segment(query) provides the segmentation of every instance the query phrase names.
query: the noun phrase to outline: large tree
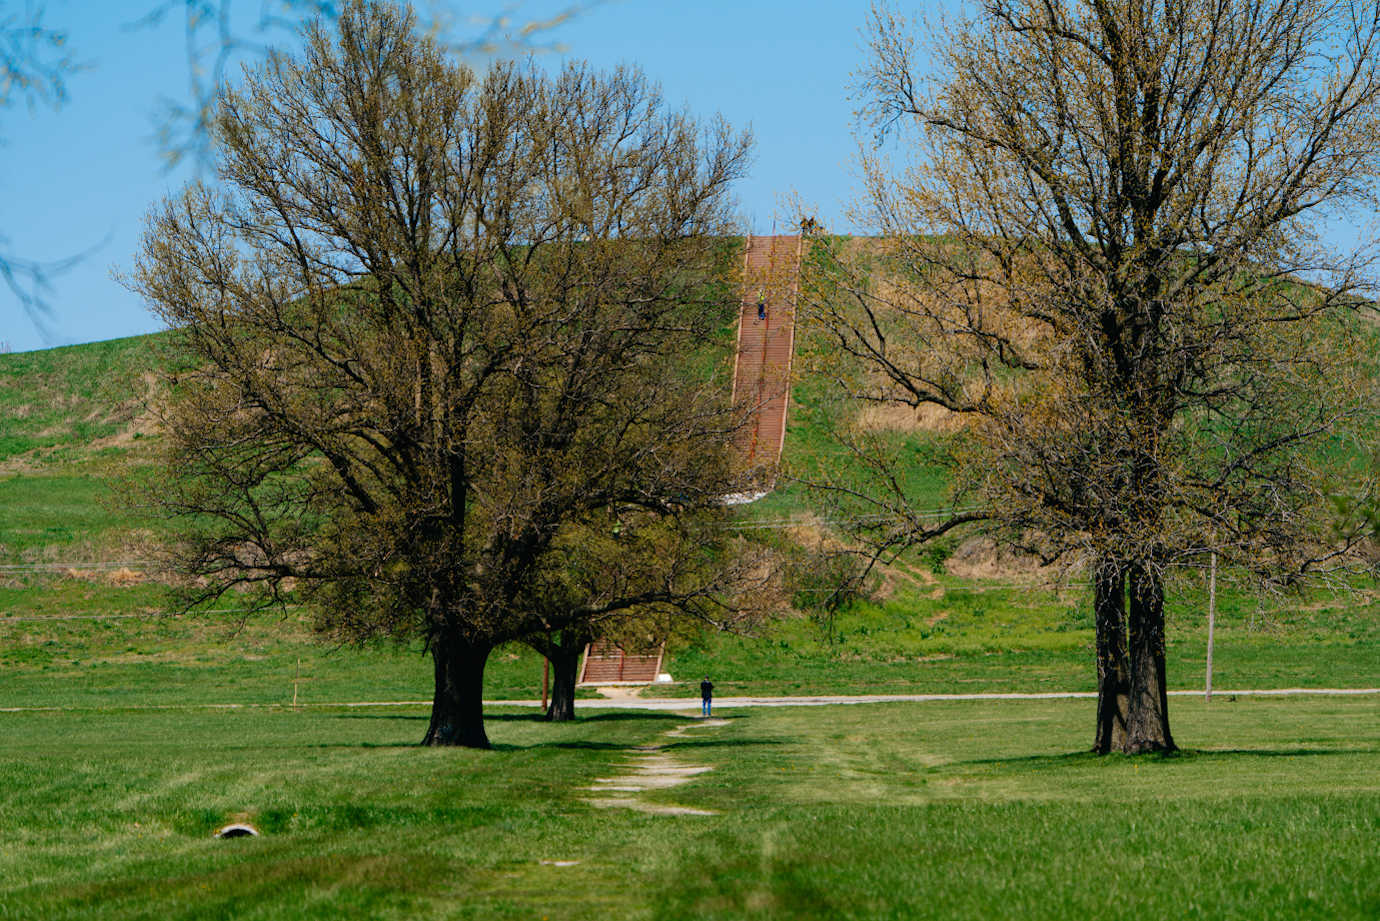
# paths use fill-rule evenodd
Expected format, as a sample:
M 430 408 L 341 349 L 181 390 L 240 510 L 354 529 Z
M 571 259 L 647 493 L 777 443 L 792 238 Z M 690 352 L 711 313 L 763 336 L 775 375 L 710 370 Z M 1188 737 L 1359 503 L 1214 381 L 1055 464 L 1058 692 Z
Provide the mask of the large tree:
M 274 599 L 290 586 L 315 609 L 321 629 L 342 638 L 421 637 L 434 660 L 434 704 L 425 743 L 486 746 L 481 697 L 484 662 L 496 643 L 579 626 L 624 610 L 652 607 L 718 618 L 726 588 L 753 564 L 748 554 L 729 552 L 716 498 L 733 489 L 727 445 L 735 424 L 712 344 L 733 308 L 724 249 L 730 183 L 742 173 L 749 141 L 666 107 L 655 89 L 635 70 L 601 74 L 573 64 L 553 79 L 535 67 L 495 63 L 483 77 L 448 60 L 405 11 L 359 1 L 346 6 L 335 29 L 311 27 L 300 59 L 275 55 L 222 97 L 216 122 L 219 188 L 196 185 L 152 211 L 132 282 L 190 351 L 190 369 L 178 376 L 167 415 L 172 457 L 162 499 L 186 526 L 181 564 L 204 596 L 250 584 Z
M 874 8 L 869 59 L 862 85 L 878 139 L 899 142 L 909 162 L 898 172 L 878 156 L 868 156 L 866 213 L 882 234 L 870 276 L 849 268 L 841 250 L 820 247 L 814 300 L 851 393 L 866 400 L 937 406 L 958 416 L 962 432 L 949 456 L 958 490 L 974 510 L 941 520 L 918 516 L 903 484 L 864 437 L 851 439 L 872 479 L 863 493 L 889 513 L 867 522 L 875 547 L 898 548 L 958 524 L 980 522 L 1047 559 L 1074 561 L 1093 582 L 1100 696 L 1095 751 L 1172 750 L 1165 691 L 1165 575 L 1176 565 L 1198 565 L 1211 552 L 1266 578 L 1291 577 L 1340 558 L 1361 532 L 1356 525 L 1332 521 L 1330 495 L 1365 490 L 1365 482 L 1338 483 L 1338 460 L 1355 448 L 1346 437 L 1374 423 L 1373 391 L 1359 371 L 1369 337 L 1355 315 L 1372 292 L 1371 249 L 1323 236 L 1325 223 L 1372 217 L 1380 157 L 1380 8 L 1345 0 L 985 0 L 950 30 L 936 35 L 928 73 L 920 71 L 911 24 L 884 8 Z
M 575 704 L 580 660 L 586 648 L 595 641 L 605 641 L 633 654 L 653 654 L 669 641 L 682 638 L 686 632 L 702 629 L 702 624 L 683 615 L 698 613 L 693 605 L 644 605 L 607 612 L 595 617 L 564 618 L 567 626 L 534 633 L 523 639 L 525 643 L 543 655 L 550 663 L 550 700 L 544 717 L 551 721 L 568 721 L 576 718 Z M 765 576 L 768 567 L 764 565 L 757 577 L 744 579 L 755 589 L 752 593 L 738 593 L 734 621 L 743 625 L 755 622 L 766 607 Z M 648 546 L 648 555 L 624 545 L 613 553 L 606 552 L 596 556 L 602 567 L 610 563 L 661 566 L 667 561 L 661 553 Z M 687 543 L 677 537 L 673 543 L 688 548 Z
M 587 645 L 598 638 L 619 643 L 629 650 L 649 649 L 668 639 L 676 628 L 695 630 L 706 624 L 723 627 L 755 622 L 769 604 L 763 590 L 771 574 L 766 549 L 745 540 L 727 541 L 723 508 L 700 514 L 669 514 L 628 503 L 604 508 L 581 526 L 570 525 L 565 539 L 552 555 L 547 576 L 533 582 L 518 596 L 525 622 L 535 628 L 522 641 L 545 656 L 551 664 L 551 698 L 546 717 L 554 722 L 575 719 L 575 693 L 580 656 Z M 720 601 L 728 594 L 733 598 L 732 611 L 725 610 Z

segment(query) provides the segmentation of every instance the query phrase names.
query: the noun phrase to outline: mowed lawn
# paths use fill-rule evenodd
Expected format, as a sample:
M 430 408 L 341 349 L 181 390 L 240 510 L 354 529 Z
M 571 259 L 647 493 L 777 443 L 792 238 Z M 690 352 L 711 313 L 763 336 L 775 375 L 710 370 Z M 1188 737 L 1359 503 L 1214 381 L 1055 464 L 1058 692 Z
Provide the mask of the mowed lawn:
M 1380 698 L 1174 699 L 1174 727 L 1185 753 L 1174 757 L 1097 758 L 1081 753 L 1090 741 L 1091 701 L 987 701 L 723 711 L 723 723 L 666 738 L 693 716 L 587 710 L 576 724 L 549 726 L 517 711 L 491 714 L 492 752 L 421 750 L 425 710 L 113 710 L 0 714 L 0 919 L 427 918 L 668 919 L 807 918 L 1380 918 Z M 715 811 L 716 815 L 662 815 L 596 808 L 583 800 L 597 777 L 616 777 L 652 743 L 680 763 L 713 767 L 680 786 L 635 795 L 641 802 Z M 265 833 L 259 839 L 213 840 L 214 828 L 235 819 L 254 821 Z

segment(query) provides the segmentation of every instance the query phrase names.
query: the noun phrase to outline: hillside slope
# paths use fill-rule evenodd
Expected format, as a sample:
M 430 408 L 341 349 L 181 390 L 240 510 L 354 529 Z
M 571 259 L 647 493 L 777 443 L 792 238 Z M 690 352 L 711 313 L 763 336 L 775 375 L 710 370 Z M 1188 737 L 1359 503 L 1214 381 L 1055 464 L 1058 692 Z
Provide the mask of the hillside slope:
M 384 645 L 359 654 L 325 648 L 311 638 L 303 611 L 244 622 L 234 608 L 179 618 L 158 617 L 167 603 L 146 562 L 169 533 L 156 513 L 130 500 L 130 480 L 163 475 L 156 465 L 159 436 L 150 410 L 157 398 L 156 375 L 175 366 L 167 335 L 156 335 L 0 357 L 0 665 L 6 676 L 3 704 L 61 701 L 112 704 L 133 684 L 165 688 L 170 699 L 285 701 L 296 687 L 316 699 L 425 696 L 429 676 L 419 649 Z M 981 549 L 949 543 L 907 556 L 886 571 L 872 596 L 831 617 L 813 609 L 810 585 L 799 586 L 794 599 L 799 608 L 750 638 L 701 633 L 671 648 L 667 666 L 678 679 L 710 673 L 723 694 L 993 690 L 1085 690 L 1092 687 L 1091 622 L 1084 585 L 1049 585 L 1047 575 L 994 566 Z M 1216 686 L 1371 686 L 1380 684 L 1380 608 L 1369 586 L 1357 593 L 1262 600 L 1225 582 L 1220 592 Z M 829 539 L 814 498 L 797 484 L 740 511 L 745 531 L 795 553 Z M 1200 685 L 1205 634 L 1203 585 L 1196 573 L 1180 577 L 1170 609 L 1171 686 Z M 805 378 L 796 382 L 785 459 L 798 466 L 838 460 L 826 434 L 829 402 L 821 381 Z M 532 696 L 539 689 L 540 659 L 516 647 L 495 655 L 488 677 L 491 696 Z M 919 463 L 905 474 L 936 503 L 945 501 L 943 469 Z M 941 427 L 910 419 L 903 435 L 918 440 L 948 437 Z M 694 693 L 693 680 L 671 693 Z

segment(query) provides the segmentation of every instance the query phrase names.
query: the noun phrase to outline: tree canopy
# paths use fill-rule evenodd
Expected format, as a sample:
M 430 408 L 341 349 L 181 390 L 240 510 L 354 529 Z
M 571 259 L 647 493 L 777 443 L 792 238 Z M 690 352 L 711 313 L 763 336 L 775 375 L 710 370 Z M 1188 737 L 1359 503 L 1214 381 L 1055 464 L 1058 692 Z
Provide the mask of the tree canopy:
M 1172 749 L 1164 675 L 1164 579 L 1174 566 L 1197 565 L 1211 552 L 1267 578 L 1289 578 L 1337 561 L 1364 535 L 1363 523 L 1334 514 L 1369 489 L 1369 472 L 1357 466 L 1339 483 L 1338 465 L 1370 453 L 1358 447 L 1377 416 L 1365 361 L 1374 336 L 1356 318 L 1375 292 L 1371 241 L 1343 249 L 1321 235 L 1325 218 L 1372 213 L 1380 170 L 1380 8 L 1371 3 L 1294 0 L 1054 0 L 984 0 L 970 17 L 935 37 L 934 74 L 918 72 L 914 29 L 883 6 L 874 9 L 868 65 L 861 80 L 869 126 L 904 152 L 903 168 L 870 154 L 864 212 L 886 241 L 869 268 L 824 248 L 814 298 L 841 382 L 861 400 L 939 406 L 963 420 L 963 435 L 948 459 L 959 495 L 974 509 L 940 522 L 920 517 L 874 443 L 846 434 L 874 475 L 862 494 L 886 512 L 862 528 L 877 549 L 895 550 L 959 525 L 987 527 L 1046 559 L 1078 565 L 1094 581 L 1100 691 L 1097 751 Z
M 717 498 L 734 490 L 728 444 L 736 425 L 716 341 L 733 309 L 724 238 L 729 227 L 730 185 L 743 172 L 750 140 L 717 121 L 707 125 L 667 107 L 655 88 L 634 69 L 599 74 L 577 63 L 550 77 L 532 64 L 494 63 L 483 76 L 449 60 L 406 11 L 359 1 L 345 7 L 334 30 L 312 26 L 299 59 L 276 54 L 221 99 L 215 126 L 220 186 L 193 185 L 152 211 L 132 281 L 189 349 L 191 369 L 179 375 L 167 413 L 171 474 L 161 499 L 186 525 L 181 567 L 209 594 L 251 584 L 273 601 L 291 587 L 315 608 L 320 628 L 342 638 L 421 637 L 435 663 L 435 698 L 426 743 L 484 746 L 481 673 L 494 644 L 644 609 L 719 619 L 734 616 L 725 594 L 754 568 L 753 554 L 731 551 Z

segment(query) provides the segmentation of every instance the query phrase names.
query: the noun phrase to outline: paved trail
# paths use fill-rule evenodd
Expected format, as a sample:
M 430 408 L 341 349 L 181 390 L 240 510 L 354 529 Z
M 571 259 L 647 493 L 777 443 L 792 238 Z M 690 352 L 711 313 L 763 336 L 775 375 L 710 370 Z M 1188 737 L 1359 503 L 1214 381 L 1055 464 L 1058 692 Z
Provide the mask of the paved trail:
M 713 703 L 714 710 L 751 707 L 825 706 L 897 702 L 919 702 L 1072 699 L 1096 699 L 1096 692 L 1037 692 L 1031 693 L 908 694 L 884 695 L 781 696 L 715 697 Z M 593 709 L 633 709 L 671 711 L 699 708 L 698 698 L 630 698 L 605 699 L 579 699 L 577 707 Z M 1380 688 L 1350 689 L 1290 689 L 1213 690 L 1213 697 L 1250 696 L 1335 696 L 1380 695 Z M 540 706 L 540 701 L 486 701 L 486 706 Z M 1186 697 L 1203 696 L 1201 690 L 1171 690 L 1169 696 Z
M 905 694 L 891 695 L 781 696 L 724 697 L 714 699 L 714 710 L 756 707 L 826 706 L 897 702 L 919 702 L 1084 699 L 1096 698 L 1095 692 L 1044 692 L 1036 693 Z M 87 711 L 293 709 L 289 704 L 269 703 L 210 703 L 200 704 L 0 707 L 0 712 L 76 712 Z M 699 698 L 651 698 L 619 697 L 611 699 L 578 699 L 577 706 L 582 709 L 609 709 L 667 711 L 699 710 Z M 1214 690 L 1214 697 L 1253 696 L 1263 697 L 1380 695 L 1380 688 L 1286 688 L 1278 689 Z M 399 707 L 430 707 L 431 700 L 303 702 L 297 709 Z M 486 700 L 485 707 L 541 707 L 539 700 Z M 1201 690 L 1171 690 L 1168 696 L 1185 697 L 1203 696 Z

